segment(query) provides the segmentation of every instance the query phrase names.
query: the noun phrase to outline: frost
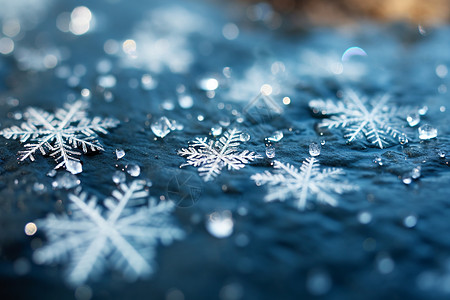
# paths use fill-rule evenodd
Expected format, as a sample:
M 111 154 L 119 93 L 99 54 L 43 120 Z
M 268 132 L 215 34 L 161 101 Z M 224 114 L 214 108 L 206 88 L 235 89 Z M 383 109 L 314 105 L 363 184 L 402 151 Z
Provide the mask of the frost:
M 372 101 L 372 105 L 368 104 L 366 100 L 358 96 L 355 92 L 350 90 L 345 93 L 344 97 L 344 101 L 339 101 L 336 103 L 330 100 L 311 100 L 309 103 L 310 108 L 316 113 L 320 113 L 326 116 L 332 117 L 324 120 L 320 123 L 320 127 L 333 128 L 344 128 L 347 132 L 345 136 L 348 142 L 360 139 L 363 136 L 373 145 L 382 149 L 394 142 L 399 142 L 399 137 L 405 138 L 406 134 L 402 128 L 402 124 L 405 118 L 405 109 L 402 109 L 386 105 L 389 99 L 389 95 L 385 95 Z
M 74 149 L 81 149 L 84 154 L 90 151 L 97 151 L 104 150 L 102 146 L 97 140 L 97 132 L 107 134 L 107 129 L 118 126 L 118 121 L 113 119 L 96 117 L 92 119 L 87 118 L 85 111 L 87 104 L 82 101 L 78 101 L 72 104 L 66 104 L 64 109 L 58 109 L 55 114 L 48 113 L 42 110 L 35 108 L 29 108 L 24 115 L 26 122 L 18 126 L 14 126 L 1 130 L 0 135 L 8 139 L 18 139 L 23 143 L 27 142 L 24 146 L 25 150 L 19 152 L 19 160 L 23 161 L 28 158 L 34 162 L 36 153 L 40 153 L 44 155 L 48 154 L 54 158 L 57 164 L 55 168 L 65 167 L 69 171 L 76 173 L 80 173 L 79 157 L 82 153 Z
M 100 206 L 95 197 L 89 197 L 83 192 L 78 195 L 70 194 L 69 214 L 59 215 L 50 215 L 45 219 L 36 221 L 38 228 L 45 231 L 48 241 L 47 245 L 35 251 L 33 257 L 36 263 L 47 264 L 67 262 L 67 281 L 74 286 L 79 285 L 93 277 L 98 277 L 107 266 L 123 273 L 125 278 L 131 280 L 148 275 L 154 272 L 153 261 L 155 254 L 155 249 L 159 241 L 165 245 L 171 244 L 173 240 L 183 238 L 184 232 L 173 224 L 170 215 L 174 207 L 173 203 L 168 201 L 156 203 L 153 199 L 148 200 L 148 193 L 143 182 L 135 180 L 130 185 L 120 184 L 119 189 L 114 191 L 111 198 L 106 198 Z
M 230 170 L 237 170 L 245 167 L 249 162 L 262 157 L 259 155 L 249 151 L 238 152 L 238 147 L 240 144 L 240 131 L 236 129 L 229 129 L 218 141 L 208 141 L 207 137 L 195 139 L 189 148 L 179 150 L 178 154 L 187 158 L 187 163 L 182 165 L 181 167 L 189 165 L 196 167 L 199 167 L 199 173 L 203 178 L 204 181 L 211 181 L 220 174 L 223 167 L 226 166 Z
M 318 161 L 315 157 L 310 157 L 305 160 L 299 170 L 290 164 L 284 164 L 278 161 L 274 161 L 274 166 L 275 172 L 271 173 L 267 171 L 250 176 L 258 185 L 268 185 L 268 193 L 265 197 L 265 201 L 269 202 L 277 200 L 284 201 L 287 199 L 295 199 L 297 207 L 302 210 L 306 207 L 306 201 L 314 196 L 318 202 L 326 203 L 332 206 L 337 206 L 337 200 L 332 193 L 341 194 L 348 191 L 358 190 L 356 186 L 337 180 L 339 176 L 344 174 L 343 170 L 339 168 L 328 168 L 320 171 Z

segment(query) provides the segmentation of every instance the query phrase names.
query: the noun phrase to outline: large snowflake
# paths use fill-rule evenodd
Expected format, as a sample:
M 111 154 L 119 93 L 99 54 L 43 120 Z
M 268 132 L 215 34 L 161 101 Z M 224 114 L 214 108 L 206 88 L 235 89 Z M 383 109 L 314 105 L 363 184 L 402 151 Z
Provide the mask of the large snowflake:
M 302 210 L 306 207 L 307 200 L 313 197 L 319 202 L 326 203 L 332 206 L 337 206 L 337 198 L 332 194 L 341 194 L 348 191 L 358 190 L 357 186 L 352 185 L 338 179 L 339 175 L 345 174 L 341 168 L 327 168 L 320 171 L 318 161 L 315 157 L 310 157 L 305 160 L 299 170 L 290 164 L 284 164 L 278 161 L 274 161 L 274 173 L 267 171 L 250 176 L 255 181 L 257 185 L 268 185 L 268 193 L 265 197 L 265 201 L 269 202 L 277 200 L 284 201 L 287 199 L 294 199 L 298 208 Z
M 320 123 L 320 127 L 333 128 L 343 128 L 347 131 L 345 137 L 349 143 L 364 137 L 373 145 L 381 149 L 395 142 L 403 141 L 407 140 L 407 135 L 402 127 L 405 120 L 406 109 L 400 109 L 396 107 L 387 105 L 389 98 L 388 94 L 377 98 L 375 98 L 370 105 L 367 100 L 358 96 L 354 91 L 349 90 L 344 95 L 344 100 L 336 103 L 330 100 L 311 100 L 309 105 L 313 112 L 332 117 L 324 120 Z
M 181 166 L 191 165 L 199 168 L 198 170 L 204 181 L 210 181 L 220 174 L 223 167 L 226 166 L 230 170 L 237 170 L 245 167 L 245 165 L 254 160 L 262 157 L 256 153 L 245 150 L 239 153 L 237 148 L 240 144 L 240 131 L 236 129 L 227 130 L 220 139 L 216 141 L 208 141 L 206 137 L 202 138 L 196 138 L 188 148 L 179 150 L 178 154 L 187 158 L 187 163 Z
M 22 123 L 20 127 L 14 126 L 1 130 L 0 135 L 8 139 L 18 139 L 24 143 L 30 141 L 24 145 L 25 150 L 19 152 L 19 160 L 23 161 L 27 159 L 34 161 L 36 153 L 40 153 L 44 155 L 49 154 L 54 158 L 57 164 L 55 169 L 64 167 L 73 173 L 77 173 L 81 171 L 81 165 L 78 157 L 82 153 L 74 149 L 81 149 L 85 154 L 89 151 L 98 151 L 104 149 L 97 139 L 97 132 L 106 134 L 108 128 L 112 128 L 118 126 L 118 121 L 113 119 L 96 117 L 92 119 L 87 118 L 85 110 L 87 103 L 83 101 L 78 101 L 72 104 L 66 104 L 64 109 L 59 109 L 53 114 L 44 111 L 36 108 L 28 108 L 24 115 L 26 122 Z
M 98 276 L 103 270 L 106 265 L 122 272 L 127 279 L 133 279 L 151 274 L 153 270 L 152 261 L 155 255 L 155 249 L 159 241 L 166 245 L 171 243 L 175 239 L 181 239 L 185 234 L 171 222 L 171 213 L 174 206 L 172 202 L 164 201 L 157 203 L 152 199 L 148 200 L 148 193 L 143 182 L 136 180 L 129 185 L 121 184 L 119 188 L 112 193 L 112 197 L 106 199 L 101 206 L 95 197 L 88 198 L 87 193 L 73 194 L 69 195 L 70 205 L 70 213 L 62 215 L 51 215 L 44 219 L 36 221 L 38 228 L 45 231 L 49 244 L 35 251 L 33 258 L 39 264 L 69 261 L 67 269 L 67 281 L 75 286 L 81 284 L 91 277 Z

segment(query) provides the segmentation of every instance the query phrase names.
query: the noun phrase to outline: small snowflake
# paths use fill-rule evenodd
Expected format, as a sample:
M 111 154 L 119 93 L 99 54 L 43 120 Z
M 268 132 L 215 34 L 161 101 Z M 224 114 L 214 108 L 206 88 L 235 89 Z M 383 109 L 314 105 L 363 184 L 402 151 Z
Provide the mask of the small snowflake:
M 96 140 L 98 132 L 106 134 L 108 129 L 118 126 L 118 121 L 113 119 L 96 117 L 92 119 L 87 118 L 85 110 L 87 104 L 82 101 L 78 101 L 72 104 L 66 104 L 64 109 L 58 109 L 55 114 L 52 114 L 36 108 L 28 108 L 24 115 L 26 122 L 22 123 L 20 127 L 14 126 L 1 130 L 0 135 L 8 139 L 19 139 L 21 143 L 31 141 L 24 145 L 25 150 L 19 152 L 19 160 L 23 161 L 28 158 L 32 161 L 35 161 L 34 155 L 39 152 L 44 155 L 49 154 L 54 158 L 57 164 L 55 169 L 64 167 L 73 173 L 79 173 L 81 170 L 81 165 L 77 156 L 81 156 L 81 152 L 73 150 L 79 148 L 84 152 L 104 150 L 101 144 Z
M 211 181 L 220 174 L 223 167 L 226 166 L 230 170 L 237 170 L 245 167 L 249 162 L 262 157 L 259 155 L 247 150 L 238 153 L 238 147 L 240 144 L 240 131 L 236 129 L 229 129 L 218 141 L 210 141 L 208 142 L 206 137 L 202 138 L 196 138 L 188 149 L 182 149 L 178 151 L 178 154 L 187 158 L 187 163 L 182 165 L 181 167 L 191 165 L 195 167 L 199 167 L 199 173 L 202 177 L 204 181 Z
M 337 206 L 337 200 L 332 194 L 334 193 L 341 194 L 348 191 L 358 190 L 356 186 L 343 182 L 337 180 L 338 176 L 344 174 L 343 170 L 339 168 L 328 168 L 320 171 L 318 161 L 315 157 L 310 157 L 305 160 L 299 170 L 290 164 L 284 164 L 278 161 L 274 161 L 274 173 L 267 171 L 250 176 L 255 181 L 257 185 L 261 185 L 268 184 L 268 193 L 265 197 L 265 201 L 269 202 L 277 200 L 284 201 L 287 199 L 295 199 L 297 207 L 302 210 L 306 207 L 306 203 L 309 198 L 314 196 L 318 202 L 326 203 L 332 206 Z
M 88 198 L 87 193 L 73 194 L 69 195 L 70 205 L 70 213 L 66 215 L 51 215 L 44 219 L 36 221 L 38 228 L 45 231 L 49 244 L 35 251 L 33 257 L 36 263 L 42 264 L 57 263 L 69 261 L 67 269 L 67 281 L 74 285 L 80 285 L 91 277 L 97 277 L 104 269 L 107 264 L 113 269 L 123 272 L 124 277 L 131 280 L 151 274 L 154 270 L 152 264 L 155 254 L 155 249 L 159 241 L 166 245 L 170 244 L 174 239 L 180 239 L 184 236 L 184 232 L 172 224 L 170 215 L 174 207 L 173 203 L 168 201 L 162 201 L 157 204 L 153 198 L 149 200 L 144 182 L 136 180 L 129 185 L 121 184 L 115 192 L 100 205 L 95 197 Z
M 391 106 L 386 105 L 389 99 L 389 95 L 385 95 L 372 101 L 372 105 L 368 104 L 366 99 L 361 98 L 354 92 L 350 90 L 345 93 L 344 97 L 344 101 L 339 101 L 336 103 L 330 100 L 314 100 L 310 101 L 309 106 L 315 113 L 319 113 L 326 116 L 332 117 L 324 120 L 320 123 L 320 127 L 333 128 L 344 128 L 347 132 L 345 136 L 348 142 L 360 139 L 364 136 L 373 145 L 382 149 L 394 142 L 403 142 L 407 140 L 407 136 L 402 127 L 405 119 L 406 109 L 401 109 Z

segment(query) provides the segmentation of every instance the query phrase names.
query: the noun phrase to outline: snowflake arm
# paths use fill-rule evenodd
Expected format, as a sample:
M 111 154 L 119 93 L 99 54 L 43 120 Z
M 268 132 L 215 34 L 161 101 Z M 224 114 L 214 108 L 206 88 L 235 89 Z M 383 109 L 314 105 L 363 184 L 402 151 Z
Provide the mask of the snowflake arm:
M 19 160 L 23 161 L 27 159 L 34 161 L 36 153 L 40 152 L 43 155 L 49 155 L 54 158 L 57 164 L 55 168 L 65 167 L 67 169 L 70 163 L 79 161 L 78 156 L 89 151 L 100 151 L 104 149 L 97 139 L 97 133 L 106 134 L 108 129 L 118 126 L 118 121 L 110 118 L 104 119 L 95 116 L 92 120 L 86 117 L 86 111 L 87 104 L 82 101 L 78 101 L 72 104 L 66 104 L 64 109 L 59 109 L 53 114 L 34 108 L 27 109 L 24 115 L 26 120 L 20 127 L 14 126 L 1 130 L 0 135 L 8 139 L 18 139 L 22 142 L 29 142 L 24 145 L 24 150 L 19 151 Z M 74 150 L 80 148 L 82 152 Z
M 133 279 L 151 274 L 153 270 L 152 263 L 155 253 L 155 248 L 159 241 L 164 244 L 169 244 L 175 240 L 183 238 L 184 232 L 173 225 L 171 221 L 172 203 L 148 200 L 148 193 L 143 182 L 135 181 L 131 185 L 121 184 L 118 190 L 114 191 L 111 197 L 104 200 L 104 207 L 99 205 L 97 199 L 92 196 L 89 200 L 85 192 L 78 195 L 71 194 L 69 197 L 72 214 L 59 216 L 51 215 L 45 219 L 37 221 L 38 226 L 46 232 L 49 244 L 35 251 L 34 260 L 38 263 L 45 263 L 69 261 L 67 269 L 67 279 L 70 284 L 78 285 L 99 274 L 104 268 L 106 264 L 123 272 L 127 278 Z
M 268 192 L 265 197 L 265 201 L 273 201 L 277 200 L 284 201 L 287 199 L 295 199 L 297 208 L 301 210 L 305 209 L 308 199 L 314 197 L 319 202 L 327 203 L 332 206 L 337 206 L 337 200 L 333 194 L 339 194 L 357 189 L 357 187 L 345 182 L 338 181 L 338 177 L 344 173 L 342 169 L 334 168 L 325 169 L 320 172 L 317 158 L 311 157 L 305 160 L 299 169 L 289 164 L 284 164 L 278 161 L 274 161 L 274 174 L 268 171 L 250 176 L 255 181 L 257 185 L 268 185 Z
M 226 166 L 228 170 L 238 170 L 242 168 L 247 164 L 256 159 L 261 158 L 261 156 L 247 150 L 238 153 L 238 147 L 240 144 L 239 136 L 241 132 L 236 129 L 230 129 L 223 134 L 217 141 L 207 141 L 207 138 L 197 138 L 192 142 L 191 146 L 186 149 L 182 149 L 178 151 L 178 155 L 186 157 L 187 161 L 185 164 L 181 165 L 181 167 L 188 165 L 200 168 L 198 170 L 200 175 L 204 181 L 211 181 L 220 174 L 223 167 Z

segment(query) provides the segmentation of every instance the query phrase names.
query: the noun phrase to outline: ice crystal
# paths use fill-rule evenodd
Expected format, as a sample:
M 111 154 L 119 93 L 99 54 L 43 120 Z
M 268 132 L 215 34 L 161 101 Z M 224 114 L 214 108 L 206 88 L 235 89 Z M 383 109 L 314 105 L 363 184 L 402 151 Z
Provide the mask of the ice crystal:
M 48 154 L 54 158 L 57 164 L 55 169 L 64 167 L 71 172 L 76 169 L 79 170 L 81 166 L 74 168 L 79 162 L 80 152 L 74 149 L 81 149 L 84 154 L 90 151 L 97 151 L 104 150 L 102 146 L 97 139 L 97 132 L 106 134 L 108 129 L 118 126 L 118 121 L 113 119 L 96 117 L 92 119 L 87 118 L 85 110 L 87 104 L 82 101 L 78 101 L 72 104 L 66 104 L 64 109 L 58 109 L 55 114 L 52 114 L 36 108 L 29 108 L 24 115 L 26 121 L 19 126 L 13 126 L 0 131 L 0 135 L 8 139 L 19 139 L 21 143 L 29 142 L 24 145 L 25 150 L 19 152 L 19 160 L 23 161 L 28 158 L 34 162 L 36 153 L 40 153 L 44 155 Z
M 374 99 L 373 105 L 368 104 L 366 99 L 359 97 L 355 92 L 350 90 L 344 94 L 344 100 L 336 103 L 330 100 L 312 100 L 309 104 L 310 108 L 315 112 L 327 116 L 331 116 L 331 118 L 325 119 L 320 123 L 320 127 L 333 128 L 344 128 L 347 132 L 345 137 L 349 143 L 363 136 L 373 145 L 382 149 L 394 142 L 399 142 L 399 137 L 405 138 L 406 134 L 403 130 L 402 126 L 406 109 L 392 106 L 386 106 L 390 96 L 386 95 L 379 98 Z
M 311 197 L 315 197 L 318 202 L 326 203 L 332 206 L 337 206 L 337 200 L 333 193 L 340 194 L 348 191 L 357 190 L 356 186 L 337 180 L 339 176 L 344 174 L 343 170 L 339 168 L 327 168 L 320 171 L 318 161 L 315 157 L 310 157 L 305 160 L 299 170 L 290 164 L 285 164 L 278 161 L 274 161 L 274 173 L 267 171 L 250 176 L 258 185 L 268 185 L 268 193 L 265 197 L 265 201 L 269 202 L 277 200 L 284 201 L 287 199 L 292 199 L 296 200 L 296 206 L 303 211 L 307 202 Z
M 256 153 L 245 150 L 239 153 L 237 148 L 240 144 L 240 131 L 236 129 L 230 129 L 223 134 L 218 141 L 208 141 L 207 137 L 201 138 L 196 138 L 188 148 L 179 150 L 178 154 L 187 158 L 187 162 L 180 167 L 191 165 L 195 167 L 199 167 L 199 173 L 202 177 L 204 181 L 210 181 L 220 174 L 223 167 L 226 166 L 230 170 L 237 170 L 245 167 L 245 165 L 254 160 L 262 157 Z
M 130 280 L 149 275 L 153 272 L 153 260 L 158 242 L 168 245 L 175 239 L 181 239 L 184 235 L 183 231 L 173 224 L 170 215 L 174 207 L 173 202 L 165 201 L 157 203 L 153 199 L 149 199 L 144 182 L 135 180 L 129 186 L 123 183 L 112 193 L 112 197 L 106 199 L 101 206 L 95 197 L 88 197 L 86 193 L 70 194 L 69 214 L 59 215 L 50 215 L 45 219 L 36 221 L 38 228 L 46 233 L 48 244 L 34 252 L 33 258 L 37 263 L 44 264 L 68 262 L 67 267 L 67 281 L 74 286 L 79 285 L 93 277 L 97 277 L 107 266 L 123 273 L 124 277 Z

